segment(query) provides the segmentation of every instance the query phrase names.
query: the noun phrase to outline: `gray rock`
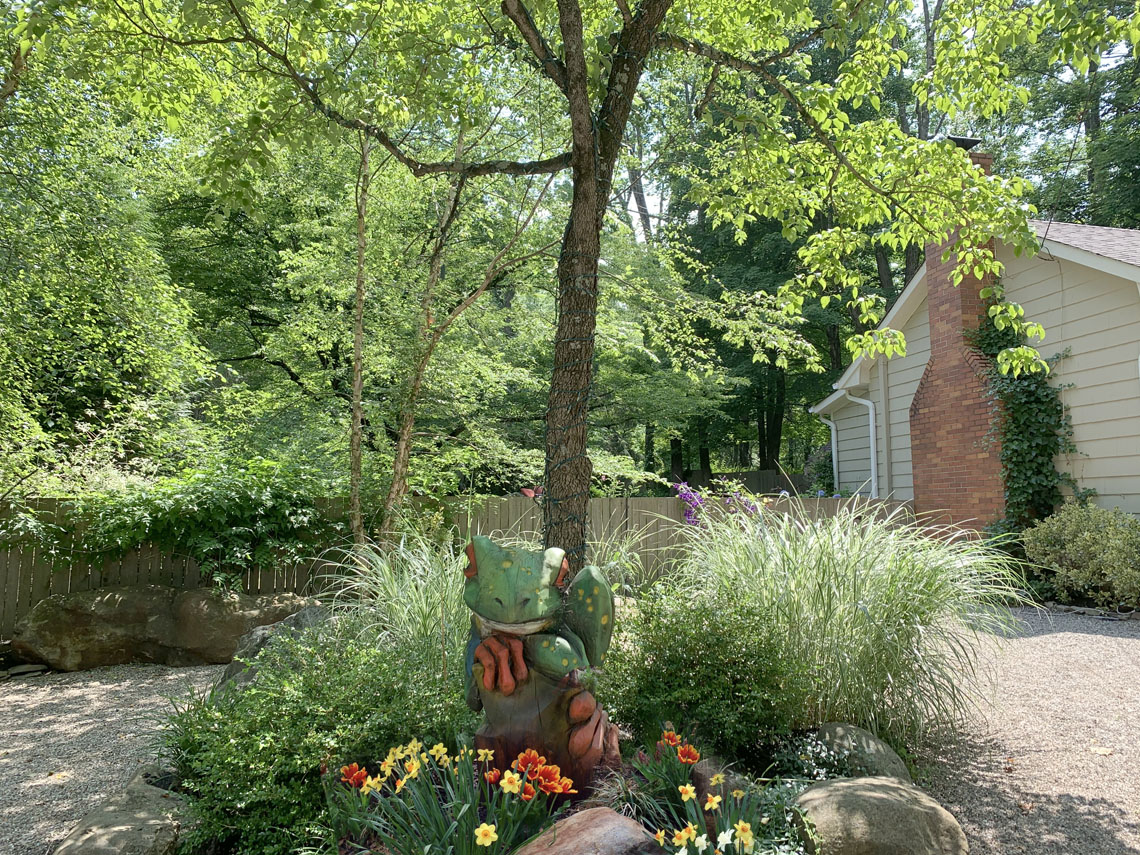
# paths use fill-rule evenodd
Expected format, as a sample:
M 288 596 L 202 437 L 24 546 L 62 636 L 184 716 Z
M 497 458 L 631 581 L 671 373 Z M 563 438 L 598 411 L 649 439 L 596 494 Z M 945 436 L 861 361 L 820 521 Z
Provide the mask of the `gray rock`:
M 968 855 L 969 849 L 965 836 L 955 818 L 933 799 L 917 788 L 891 777 L 865 777 L 824 781 L 810 787 L 798 797 L 796 805 L 801 815 L 800 828 L 809 855 L 819 852 L 825 855 Z M 814 830 L 810 833 L 805 829 L 809 826 Z
M 47 666 L 40 664 L 25 664 L 13 666 L 9 669 L 7 673 L 11 677 L 20 676 L 30 676 L 44 673 L 48 670 Z
M 537 839 L 517 850 L 515 855 L 658 855 L 665 852 L 637 822 L 606 807 L 595 807 L 574 814 L 557 822 Z
M 13 634 L 13 652 L 24 660 L 45 663 L 56 670 L 73 671 L 108 665 L 142 662 L 179 666 L 228 663 L 232 659 L 240 637 L 255 626 L 276 623 L 312 602 L 293 593 L 258 596 L 227 594 L 211 589 L 184 591 L 162 586 L 142 586 L 55 595 L 42 600 L 20 621 Z
M 815 735 L 818 740 L 836 752 L 849 754 L 851 767 L 860 775 L 896 777 L 909 783 L 912 779 L 906 764 L 888 744 L 865 729 L 852 725 L 833 722 L 822 725 Z
M 177 794 L 152 785 L 148 781 L 163 778 L 163 772 L 155 767 L 146 767 L 138 772 L 121 792 L 115 794 L 85 816 L 54 851 L 54 855 L 174 855 L 185 818 L 184 803 Z
M 232 661 L 224 671 L 217 684 L 217 690 L 230 685 L 239 689 L 250 684 L 256 678 L 258 667 L 256 661 L 262 650 L 279 638 L 293 636 L 302 631 L 326 622 L 330 616 L 329 610 L 321 605 L 308 605 L 283 620 L 273 624 L 255 627 L 240 638 Z

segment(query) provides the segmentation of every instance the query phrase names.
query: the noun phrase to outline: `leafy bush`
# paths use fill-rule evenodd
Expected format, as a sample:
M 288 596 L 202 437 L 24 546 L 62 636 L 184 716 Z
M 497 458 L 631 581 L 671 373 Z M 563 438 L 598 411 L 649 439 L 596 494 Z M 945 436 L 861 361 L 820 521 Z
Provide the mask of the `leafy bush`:
M 1028 559 L 1053 572 L 1053 583 L 1064 597 L 1089 597 L 1103 604 L 1140 607 L 1140 520 L 1118 509 L 1110 511 L 1091 504 L 1068 502 L 1050 517 L 1024 532 L 1023 538 Z
M 808 729 L 827 721 L 852 721 L 902 745 L 933 724 L 956 721 L 973 703 L 978 677 L 975 646 L 981 632 L 1004 632 L 1011 620 L 1007 604 L 1024 601 L 1017 565 L 1009 556 L 961 532 L 923 530 L 896 516 L 881 521 L 850 506 L 829 519 L 809 523 L 802 507 L 792 513 L 709 514 L 701 525 L 679 527 L 686 541 L 683 555 L 666 584 L 644 600 L 611 659 L 612 678 L 607 681 L 616 715 L 642 732 L 654 717 L 686 721 L 696 717 L 709 744 L 735 757 L 746 746 L 750 730 L 755 739 L 783 728 Z
M 666 720 L 681 724 L 717 753 L 734 758 L 755 758 L 766 740 L 785 731 L 789 722 L 779 699 L 788 678 L 764 605 L 714 589 L 687 593 L 667 579 L 654 586 L 636 606 L 620 615 L 618 634 L 599 679 L 599 696 L 616 719 L 630 728 L 641 742 L 655 741 Z
M 342 586 L 334 623 L 271 645 L 260 654 L 258 679 L 242 692 L 222 691 L 194 699 L 177 711 L 165 732 L 165 744 L 200 823 L 190 835 L 191 845 L 212 844 L 216 851 L 253 855 L 289 853 L 328 834 L 320 767 L 331 760 L 371 760 L 414 733 L 455 746 L 457 735 L 473 731 L 477 721 L 464 702 L 463 646 L 467 633 L 452 624 L 451 578 L 462 579 L 453 550 L 421 551 L 423 544 L 407 543 L 384 556 L 360 552 L 358 564 L 343 570 L 361 583 Z M 388 579 L 385 584 L 365 581 L 369 575 Z M 383 599 L 368 600 L 369 590 Z

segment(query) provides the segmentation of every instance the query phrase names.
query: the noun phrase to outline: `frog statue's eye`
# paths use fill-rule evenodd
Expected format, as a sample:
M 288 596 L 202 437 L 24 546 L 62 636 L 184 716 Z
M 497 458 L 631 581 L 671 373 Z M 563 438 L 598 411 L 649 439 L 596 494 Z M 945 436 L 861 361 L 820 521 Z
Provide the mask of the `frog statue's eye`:
M 468 559 L 468 564 L 464 571 L 465 578 L 474 578 L 477 574 L 477 564 L 475 554 L 474 543 L 469 543 L 466 548 L 465 552 Z

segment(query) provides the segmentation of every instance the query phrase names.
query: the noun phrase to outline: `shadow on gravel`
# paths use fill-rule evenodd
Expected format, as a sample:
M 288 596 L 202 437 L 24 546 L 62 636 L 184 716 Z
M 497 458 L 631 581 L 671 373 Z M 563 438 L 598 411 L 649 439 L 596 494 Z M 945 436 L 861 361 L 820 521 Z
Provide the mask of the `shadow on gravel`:
M 1140 855 L 1140 821 L 1110 801 L 1073 794 L 1040 794 L 1020 785 L 1022 774 L 997 741 L 981 741 L 965 737 L 960 740 L 928 748 L 920 759 L 922 765 L 918 783 L 957 817 L 967 836 L 971 855 Z
M 1053 612 L 1024 608 L 1013 610 L 1018 622 L 1011 638 L 1027 639 L 1040 637 L 1058 633 L 1075 633 L 1140 641 L 1140 619 L 1127 620 L 1115 617 L 1103 617 L 1061 612 Z

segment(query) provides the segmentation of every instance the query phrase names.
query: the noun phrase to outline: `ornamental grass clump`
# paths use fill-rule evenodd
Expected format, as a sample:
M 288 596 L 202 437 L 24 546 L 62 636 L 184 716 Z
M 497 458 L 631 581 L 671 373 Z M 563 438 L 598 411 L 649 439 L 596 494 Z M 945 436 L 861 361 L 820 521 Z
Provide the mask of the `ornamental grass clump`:
M 756 616 L 755 629 L 772 641 L 785 675 L 779 701 L 793 730 L 811 728 L 830 720 L 856 723 L 902 745 L 936 725 L 955 724 L 972 705 L 981 681 L 976 649 L 985 638 L 1006 633 L 1013 620 L 1008 606 L 1025 601 L 1019 568 L 1009 556 L 971 534 L 950 528 L 920 527 L 897 512 L 883 519 L 849 504 L 831 518 L 812 522 L 802 504 L 793 503 L 792 513 L 709 515 L 704 525 L 682 527 L 685 554 L 657 596 L 738 609 L 743 605 Z

